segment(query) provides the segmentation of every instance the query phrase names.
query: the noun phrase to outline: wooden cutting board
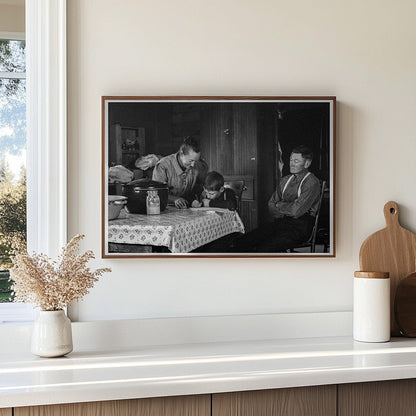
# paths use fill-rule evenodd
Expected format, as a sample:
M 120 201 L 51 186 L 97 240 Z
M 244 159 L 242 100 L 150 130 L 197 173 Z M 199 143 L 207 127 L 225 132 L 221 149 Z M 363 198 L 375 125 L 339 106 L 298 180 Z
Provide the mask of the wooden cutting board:
M 400 281 L 396 290 L 394 309 L 396 322 L 402 334 L 408 337 L 416 337 L 416 271 Z
M 363 271 L 378 271 L 390 273 L 391 289 L 390 298 L 391 296 L 391 336 L 401 335 L 394 318 L 394 303 L 397 286 L 400 280 L 404 278 L 416 270 L 416 234 L 402 227 L 399 222 L 399 208 L 397 202 L 391 201 L 385 204 L 384 209 L 384 214 L 386 222 L 386 228 L 376 232 L 368 237 L 363 243 L 361 247 L 359 256 L 360 268 Z

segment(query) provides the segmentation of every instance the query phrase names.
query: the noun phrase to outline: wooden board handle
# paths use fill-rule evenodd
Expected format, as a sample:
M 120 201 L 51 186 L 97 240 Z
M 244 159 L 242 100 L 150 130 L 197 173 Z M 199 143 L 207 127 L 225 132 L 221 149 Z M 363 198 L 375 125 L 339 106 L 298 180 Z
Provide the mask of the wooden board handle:
M 388 227 L 398 227 L 400 226 L 399 219 L 399 208 L 398 204 L 394 201 L 390 201 L 385 204 L 384 209 L 384 214 L 387 228 Z

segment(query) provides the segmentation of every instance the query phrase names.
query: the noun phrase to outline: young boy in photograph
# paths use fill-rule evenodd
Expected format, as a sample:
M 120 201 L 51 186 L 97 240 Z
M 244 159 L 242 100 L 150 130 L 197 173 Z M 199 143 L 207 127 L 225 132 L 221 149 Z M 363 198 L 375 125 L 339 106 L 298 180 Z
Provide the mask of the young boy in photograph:
M 223 208 L 231 210 L 236 210 L 237 206 L 237 202 L 235 192 L 231 189 L 224 187 L 224 177 L 219 173 L 215 171 L 212 171 L 207 173 L 204 184 L 204 189 L 201 195 L 201 202 L 197 198 L 197 194 L 195 199 L 192 203 L 192 208 L 207 207 Z

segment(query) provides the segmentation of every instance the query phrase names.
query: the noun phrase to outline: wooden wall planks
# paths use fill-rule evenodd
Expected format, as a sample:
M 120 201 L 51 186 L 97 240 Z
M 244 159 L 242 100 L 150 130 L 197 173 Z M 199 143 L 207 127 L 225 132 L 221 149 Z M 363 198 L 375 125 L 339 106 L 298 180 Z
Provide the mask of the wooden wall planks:
M 302 416 L 306 415 L 323 416 L 336 416 L 336 385 L 332 386 L 318 386 L 294 388 L 270 390 L 240 392 L 217 394 L 213 394 L 212 405 L 212 416 Z
M 397 380 L 378 382 L 359 383 L 340 385 L 338 387 L 338 416 L 369 416 L 373 415 L 382 416 L 391 416 L 395 415 L 406 416 L 412 416 L 416 414 L 416 380 L 411 379 L 407 380 Z
M 42 406 L 22 407 L 14 409 L 14 416 L 212 416 L 301 416 L 305 415 L 324 416 L 411 416 L 416 415 L 416 379 L 411 379 L 387 381 L 290 388 L 267 390 L 224 393 L 200 395 L 96 402 Z M 12 409 L 0 409 L 0 416 L 12 416 Z
M 126 400 L 80 403 L 42 406 L 25 407 L 15 408 L 14 416 L 197 416 L 210 416 L 210 395 L 196 395 L 194 396 L 185 396 Z M 3 415 L 0 416 L 8 416 L 12 413 Z

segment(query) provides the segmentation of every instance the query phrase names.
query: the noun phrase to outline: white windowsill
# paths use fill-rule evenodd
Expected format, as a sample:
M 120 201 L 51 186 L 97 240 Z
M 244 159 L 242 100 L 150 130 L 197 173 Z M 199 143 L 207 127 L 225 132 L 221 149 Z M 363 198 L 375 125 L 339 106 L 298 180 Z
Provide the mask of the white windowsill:
M 33 321 L 37 316 L 37 312 L 33 308 L 32 304 L 18 303 L 0 303 L 0 325 L 11 325 L 16 324 L 29 323 Z

